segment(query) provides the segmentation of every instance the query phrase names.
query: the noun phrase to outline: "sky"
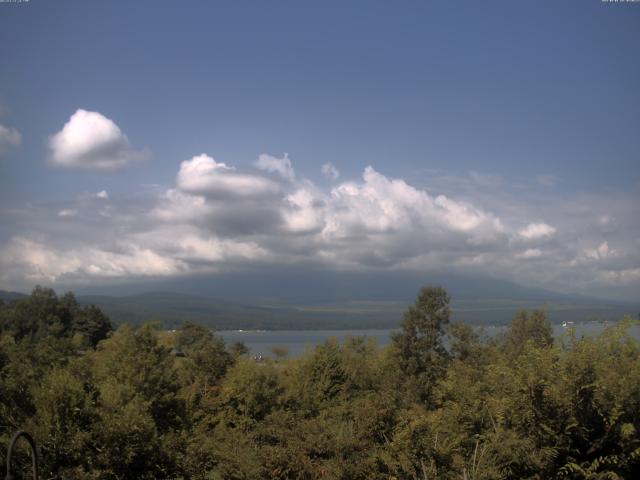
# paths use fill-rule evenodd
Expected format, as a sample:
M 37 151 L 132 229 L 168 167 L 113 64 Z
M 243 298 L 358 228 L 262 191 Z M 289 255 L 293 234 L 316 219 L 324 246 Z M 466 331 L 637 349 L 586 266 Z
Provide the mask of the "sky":
M 353 2 L 274 1 L 270 2 L 34 0 L 0 4 L 0 289 L 23 290 L 40 283 L 60 288 L 137 283 L 197 276 L 256 275 L 269 271 L 388 273 L 449 272 L 502 279 L 526 286 L 619 299 L 638 300 L 640 285 L 640 2 L 565 1 Z

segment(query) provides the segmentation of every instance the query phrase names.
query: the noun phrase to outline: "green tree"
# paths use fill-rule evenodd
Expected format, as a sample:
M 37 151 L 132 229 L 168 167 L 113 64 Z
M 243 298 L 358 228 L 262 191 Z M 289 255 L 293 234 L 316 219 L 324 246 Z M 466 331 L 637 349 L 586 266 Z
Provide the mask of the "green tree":
M 101 340 L 107 337 L 112 330 L 112 326 L 108 317 L 98 308 L 94 306 L 80 307 L 74 295 L 70 291 L 59 298 L 53 289 L 36 286 L 29 297 L 18 299 L 0 307 L 0 331 L 12 336 L 19 341 L 25 338 L 35 341 L 44 338 L 56 338 L 71 337 L 76 334 L 83 338 L 78 342 L 84 346 L 94 346 Z
M 508 355 L 512 357 L 517 357 L 523 350 L 527 342 L 532 342 L 536 347 L 543 348 L 550 347 L 553 343 L 553 329 L 543 310 L 534 310 L 533 312 L 523 311 L 518 312 L 514 317 L 508 330 L 504 338 L 504 348 Z
M 47 478 L 84 478 L 90 473 L 93 456 L 93 424 L 97 421 L 96 402 L 97 393 L 92 387 L 89 373 L 82 362 L 77 362 L 73 367 L 61 368 L 54 368 L 46 375 L 41 384 L 32 389 L 36 412 L 28 429 L 35 433 L 43 460 L 42 469 L 47 474 Z
M 184 409 L 178 394 L 179 386 L 170 349 L 159 344 L 155 325 L 147 324 L 136 330 L 127 326 L 120 327 L 110 338 L 102 342 L 97 350 L 89 355 L 87 360 L 91 362 L 95 385 L 99 395 L 99 418 L 93 425 L 93 440 L 98 451 L 97 460 L 100 469 L 104 469 L 108 478 L 170 478 L 177 473 L 176 460 L 179 450 L 175 450 L 174 432 L 182 427 Z
M 233 362 L 233 355 L 226 350 L 224 340 L 206 328 L 190 322 L 185 322 L 182 328 L 178 331 L 175 341 L 176 353 L 180 355 L 177 359 L 177 369 L 181 386 L 181 394 L 194 418 L 202 414 L 211 407 L 218 392 L 221 380 Z
M 113 329 L 110 319 L 96 306 L 91 305 L 86 307 L 77 309 L 73 317 L 71 328 L 73 333 L 80 334 L 89 346 L 95 347 L 98 342 L 108 337 Z
M 441 339 L 449 322 L 450 312 L 450 297 L 442 287 L 428 287 L 421 289 L 415 302 L 404 314 L 404 318 L 401 325 L 401 331 L 393 334 L 392 342 L 397 354 L 401 371 L 406 377 L 408 383 L 409 391 L 415 395 L 423 402 L 429 404 L 433 399 L 432 393 L 437 380 L 445 376 L 448 354 Z

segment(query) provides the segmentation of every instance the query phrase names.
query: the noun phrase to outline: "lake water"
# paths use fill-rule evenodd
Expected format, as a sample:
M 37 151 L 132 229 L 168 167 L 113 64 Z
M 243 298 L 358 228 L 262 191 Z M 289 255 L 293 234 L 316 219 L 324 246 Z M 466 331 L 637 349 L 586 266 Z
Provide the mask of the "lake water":
M 382 347 L 390 343 L 390 334 L 396 330 L 390 329 L 372 329 L 368 330 L 325 330 L 307 331 L 293 330 L 271 331 L 242 331 L 238 330 L 228 331 L 218 331 L 217 334 L 221 335 L 227 343 L 242 342 L 249 348 L 252 355 L 261 355 L 267 357 L 273 357 L 273 347 L 283 347 L 287 349 L 289 356 L 297 356 L 332 337 L 342 342 L 348 337 L 366 337 L 375 339 L 378 345 Z M 575 328 L 577 337 L 588 335 L 596 336 L 613 323 L 591 322 L 584 322 L 571 325 Z M 486 337 L 491 337 L 505 330 L 506 326 L 484 326 L 477 329 Z M 554 335 L 558 338 L 566 332 L 567 328 L 559 324 L 553 324 Z M 639 326 L 633 326 L 633 336 L 640 339 L 640 330 Z

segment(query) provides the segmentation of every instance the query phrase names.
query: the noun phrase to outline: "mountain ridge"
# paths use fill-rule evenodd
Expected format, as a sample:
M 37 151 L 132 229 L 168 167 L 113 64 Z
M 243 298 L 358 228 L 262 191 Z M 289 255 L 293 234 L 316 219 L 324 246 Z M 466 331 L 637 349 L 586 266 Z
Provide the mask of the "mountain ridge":
M 408 298 L 384 299 L 354 297 L 350 299 L 332 298 L 328 295 L 324 299 L 304 302 L 300 300 L 274 297 L 221 298 L 216 295 L 163 290 L 132 292 L 125 295 L 112 295 L 93 293 L 76 293 L 77 301 L 83 305 L 93 304 L 101 308 L 116 324 L 125 323 L 137 324 L 149 321 L 158 321 L 166 328 L 176 328 L 186 320 L 194 321 L 219 330 L 248 329 L 297 330 L 393 328 L 399 326 L 403 311 L 414 301 Z M 581 321 L 591 319 L 617 320 L 627 313 L 635 316 L 640 309 L 639 303 L 611 300 L 603 300 L 579 295 L 563 294 L 519 286 L 507 293 L 515 296 L 499 295 L 481 297 L 476 295 L 466 297 L 452 294 L 452 320 L 475 324 L 497 325 L 508 323 L 516 312 L 523 309 L 542 309 L 546 311 L 551 321 Z M 0 298 L 6 302 L 26 297 L 23 293 L 0 290 Z

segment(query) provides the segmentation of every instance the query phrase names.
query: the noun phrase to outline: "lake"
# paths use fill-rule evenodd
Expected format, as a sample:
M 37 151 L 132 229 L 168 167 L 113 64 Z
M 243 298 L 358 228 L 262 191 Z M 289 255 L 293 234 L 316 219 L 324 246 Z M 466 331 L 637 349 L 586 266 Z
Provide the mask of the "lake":
M 252 355 L 261 355 L 265 357 L 273 357 L 272 348 L 277 347 L 285 347 L 288 351 L 289 356 L 297 356 L 316 345 L 320 344 L 333 337 L 342 342 L 348 337 L 362 336 L 375 339 L 378 345 L 382 347 L 390 343 L 390 336 L 394 329 L 370 329 L 368 330 L 316 330 L 312 331 L 292 330 L 283 330 L 277 331 L 267 330 L 234 330 L 217 332 L 227 343 L 242 342 L 249 348 Z M 599 334 L 606 328 L 615 324 L 608 322 L 583 322 L 572 325 L 575 329 L 578 337 L 587 335 L 594 336 Z M 507 326 L 483 326 L 476 329 L 486 337 L 491 337 L 505 330 Z M 559 324 L 553 324 L 554 335 L 557 339 L 569 329 Z M 633 326 L 633 336 L 640 339 L 640 330 L 639 326 Z

